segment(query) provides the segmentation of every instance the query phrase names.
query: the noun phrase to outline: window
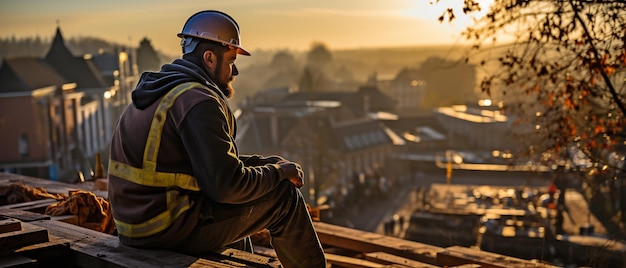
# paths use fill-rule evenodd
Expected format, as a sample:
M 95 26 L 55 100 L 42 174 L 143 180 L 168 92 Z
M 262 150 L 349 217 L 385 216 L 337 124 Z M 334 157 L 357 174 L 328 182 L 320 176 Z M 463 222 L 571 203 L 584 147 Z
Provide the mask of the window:
M 27 158 L 29 155 L 29 147 L 28 136 L 25 134 L 20 134 L 18 142 L 18 147 L 19 153 L 21 158 Z

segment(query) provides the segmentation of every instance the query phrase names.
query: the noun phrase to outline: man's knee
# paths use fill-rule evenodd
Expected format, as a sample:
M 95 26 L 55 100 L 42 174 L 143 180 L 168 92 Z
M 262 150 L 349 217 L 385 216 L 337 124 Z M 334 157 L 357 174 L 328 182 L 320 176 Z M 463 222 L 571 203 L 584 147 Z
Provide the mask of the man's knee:
M 302 202 L 304 202 L 304 199 L 300 190 L 287 180 L 282 181 L 277 188 L 279 198 L 283 201 Z

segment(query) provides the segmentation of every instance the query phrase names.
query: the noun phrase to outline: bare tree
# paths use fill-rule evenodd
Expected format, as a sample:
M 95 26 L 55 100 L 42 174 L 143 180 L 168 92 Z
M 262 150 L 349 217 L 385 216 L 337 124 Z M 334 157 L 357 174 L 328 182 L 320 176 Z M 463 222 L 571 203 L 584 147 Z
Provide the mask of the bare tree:
M 150 40 L 145 36 L 140 42 L 139 46 L 137 49 L 137 64 L 140 72 L 149 71 L 158 71 L 160 68 L 160 60 L 158 54 L 152 45 Z
M 316 68 L 323 68 L 332 61 L 332 54 L 328 48 L 324 43 L 316 42 L 311 45 L 311 50 L 307 54 L 306 58 L 307 60 L 307 64 Z
M 575 156 L 583 155 L 582 159 L 589 160 L 579 166 L 587 171 L 589 182 L 604 183 L 610 186 L 620 185 L 626 141 L 624 132 L 626 105 L 626 1 L 544 0 L 494 0 L 487 12 L 464 31 L 463 36 L 472 42 L 474 51 L 481 51 L 499 46 L 501 53 L 491 61 L 486 59 L 480 60 L 482 66 L 494 66 L 493 71 L 486 74 L 480 84 L 481 90 L 491 96 L 503 98 L 505 111 L 509 114 L 519 116 L 519 122 L 531 127 L 536 139 L 528 139 L 527 153 L 546 164 L 572 163 L 576 166 Z M 448 9 L 438 18 L 442 22 L 453 22 L 460 11 L 470 16 L 482 13 L 484 6 L 480 6 L 477 0 L 463 0 L 463 10 Z M 613 204 L 621 202 L 622 222 L 626 222 L 626 192 L 622 194 L 623 188 L 612 188 Z
M 624 115 L 626 111 L 624 101 L 626 58 L 626 3 L 622 1 L 608 1 L 540 0 L 534 1 L 512 0 L 495 0 L 486 14 L 464 32 L 464 36 L 473 42 L 473 48 L 479 50 L 495 44 L 505 33 L 514 38 L 505 41 L 504 51 L 496 60 L 498 70 L 485 76 L 481 83 L 481 90 L 490 95 L 497 93 L 509 100 L 505 105 L 505 109 L 522 113 L 523 120 L 534 125 L 537 132 L 543 135 L 543 144 L 533 147 L 532 151 L 540 154 L 546 162 L 562 161 L 572 144 L 596 161 L 602 161 L 599 153 L 623 141 Z M 482 7 L 474 0 L 464 0 L 463 13 L 470 14 L 480 11 Z M 449 9 L 438 19 L 452 22 L 457 16 L 454 9 Z M 481 64 L 489 64 L 485 59 Z

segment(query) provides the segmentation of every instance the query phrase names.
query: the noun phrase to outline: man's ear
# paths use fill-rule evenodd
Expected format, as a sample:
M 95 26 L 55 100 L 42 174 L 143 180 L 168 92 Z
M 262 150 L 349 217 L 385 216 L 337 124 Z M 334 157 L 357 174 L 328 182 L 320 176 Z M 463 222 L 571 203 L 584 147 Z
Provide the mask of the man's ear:
M 208 70 L 212 71 L 215 70 L 216 66 L 216 58 L 214 53 L 210 50 L 206 50 L 203 54 L 203 61 L 206 66 Z

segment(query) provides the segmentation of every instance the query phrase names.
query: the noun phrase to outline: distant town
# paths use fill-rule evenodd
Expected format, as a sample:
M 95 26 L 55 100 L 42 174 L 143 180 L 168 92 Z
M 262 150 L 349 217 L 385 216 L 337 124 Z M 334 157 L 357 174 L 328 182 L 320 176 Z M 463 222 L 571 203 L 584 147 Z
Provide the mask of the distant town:
M 564 237 L 599 237 L 618 244 L 623 242 L 613 240 L 614 229 L 605 217 L 594 216 L 582 186 L 581 173 L 568 172 L 570 165 L 548 166 L 522 155 L 536 138 L 532 126 L 518 124 L 517 116 L 501 110 L 502 100 L 492 99 L 476 90 L 480 72 L 476 64 L 460 60 L 461 51 L 451 51 L 447 48 L 399 48 L 376 54 L 376 60 L 358 61 L 374 50 L 333 51 L 320 42 L 306 52 L 259 52 L 259 62 L 244 58 L 234 85 L 237 91 L 233 104 L 238 122 L 237 145 L 241 154 L 282 155 L 301 164 L 305 170 L 306 183 L 302 190 L 309 204 L 319 209 L 322 221 L 441 246 L 477 246 L 497 253 L 563 265 L 585 266 L 599 257 L 577 254 L 595 246 Z M 131 103 L 131 93 L 141 72 L 156 69 L 169 59 L 154 50 L 148 39 L 142 40 L 138 48 L 121 46 L 92 53 L 74 53 L 59 28 L 43 54 L 11 56 L 4 52 L 0 69 L 0 165 L 0 171 L 69 183 L 78 183 L 94 179 L 97 164 L 107 165 L 107 153 L 112 130 L 123 109 Z M 607 251 L 605 263 L 621 265 L 623 249 L 595 247 Z M 520 244 L 529 250 L 520 250 L 509 246 Z M 566 204 L 584 208 L 567 210 Z

